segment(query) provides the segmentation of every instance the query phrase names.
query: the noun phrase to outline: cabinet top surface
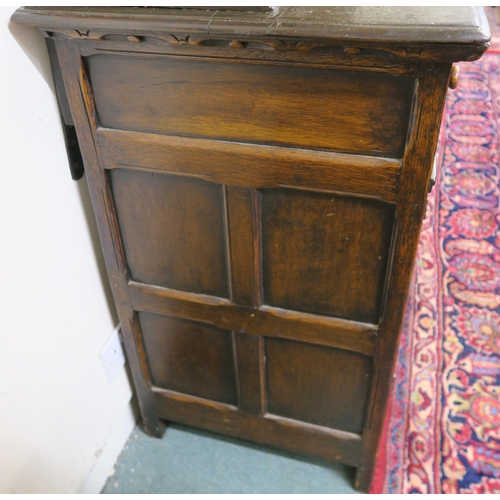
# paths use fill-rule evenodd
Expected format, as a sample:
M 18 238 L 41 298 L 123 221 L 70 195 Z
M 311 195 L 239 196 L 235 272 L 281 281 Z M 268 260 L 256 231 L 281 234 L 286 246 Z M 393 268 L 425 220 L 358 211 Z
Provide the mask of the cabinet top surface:
M 483 7 L 369 7 L 271 7 L 261 10 L 225 7 L 176 8 L 154 7 L 27 7 L 16 10 L 12 21 L 30 25 L 35 25 L 48 29 L 94 29 L 147 30 L 157 32 L 173 29 L 191 33 L 230 34 L 264 36 L 316 37 L 349 40 L 361 40 L 381 42 L 460 44 L 485 45 L 491 37 Z

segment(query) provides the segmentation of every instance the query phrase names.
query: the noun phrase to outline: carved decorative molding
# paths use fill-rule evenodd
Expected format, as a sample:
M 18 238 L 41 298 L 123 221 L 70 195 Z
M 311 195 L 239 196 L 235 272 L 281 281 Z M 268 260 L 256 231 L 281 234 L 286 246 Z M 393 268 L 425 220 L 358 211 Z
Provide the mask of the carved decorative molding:
M 422 50 L 410 50 L 406 48 L 390 47 L 383 46 L 374 48 L 343 44 L 334 44 L 328 41 L 312 41 L 269 39 L 244 37 L 240 38 L 221 38 L 205 35 L 179 35 L 169 34 L 161 35 L 155 34 L 135 35 L 120 33 L 109 33 L 91 30 L 87 31 L 69 30 L 45 31 L 45 36 L 56 39 L 67 39 L 123 42 L 137 44 L 142 43 L 175 46 L 181 46 L 227 48 L 238 50 L 247 49 L 286 52 L 308 52 L 352 56 L 413 58 L 421 56 Z

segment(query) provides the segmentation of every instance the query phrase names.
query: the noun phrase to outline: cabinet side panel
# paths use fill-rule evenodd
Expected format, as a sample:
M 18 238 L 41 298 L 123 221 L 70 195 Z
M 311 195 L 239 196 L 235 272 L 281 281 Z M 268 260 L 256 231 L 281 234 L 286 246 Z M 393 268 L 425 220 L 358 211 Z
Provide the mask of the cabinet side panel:
M 282 308 L 332 316 L 375 324 L 378 320 L 387 264 L 394 213 L 393 206 L 375 201 L 338 196 L 322 193 L 285 189 L 262 190 L 262 251 L 264 290 L 264 300 L 266 304 Z
M 230 404 L 237 405 L 236 379 L 235 373 L 231 331 L 198 322 L 143 312 L 138 315 L 154 386 L 161 388 Z
M 270 413 L 310 423 L 354 433 L 361 433 L 364 418 L 366 399 L 370 385 L 371 359 L 361 355 L 340 350 L 279 339 L 266 339 L 266 345 L 268 400 L 268 409 Z
M 233 141 L 272 144 L 343 152 L 364 153 L 376 156 L 402 157 L 413 88 L 413 79 L 374 73 L 250 64 L 238 64 L 164 57 L 132 57 L 109 55 L 94 55 L 86 58 L 95 98 L 97 113 L 102 126 L 109 128 Z
M 228 284 L 222 185 L 191 178 L 138 171 L 118 169 L 111 172 L 112 187 L 129 270 L 132 278 L 136 281 L 191 292 L 225 297 L 229 297 Z

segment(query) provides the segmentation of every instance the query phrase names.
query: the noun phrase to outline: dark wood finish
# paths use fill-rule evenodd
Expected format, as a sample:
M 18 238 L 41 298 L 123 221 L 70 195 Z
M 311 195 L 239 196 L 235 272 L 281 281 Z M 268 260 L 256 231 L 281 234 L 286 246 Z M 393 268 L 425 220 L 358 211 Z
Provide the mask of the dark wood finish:
M 285 189 L 269 190 L 262 191 L 262 248 L 264 299 L 265 304 L 286 309 L 320 314 L 374 324 L 378 323 L 394 216 L 394 207 L 370 200 L 334 196 L 329 194 Z
M 92 123 L 92 110 L 89 106 L 83 85 L 81 64 L 78 52 L 75 48 L 63 43 L 56 43 L 57 54 L 62 68 L 65 87 L 71 106 L 83 159 L 86 167 L 86 176 L 94 209 L 96 214 L 101 242 L 114 297 L 120 319 L 125 348 L 131 370 L 145 429 L 152 436 L 160 437 L 164 434 L 165 425 L 159 418 L 145 364 L 144 350 L 139 338 L 137 319 L 127 297 L 127 272 L 118 225 L 112 199 L 111 190 L 104 171 L 100 167 L 95 140 L 95 130 Z
M 364 356 L 335 349 L 328 349 L 318 346 L 280 339 L 267 339 L 266 344 L 268 411 L 274 414 L 322 426 L 360 434 L 363 426 L 367 392 L 369 391 L 372 360 Z
M 227 405 L 168 391 L 153 389 L 160 416 L 165 419 L 180 422 L 220 433 L 239 437 L 260 443 L 303 453 L 315 455 L 331 460 L 340 461 L 349 465 L 356 465 L 359 461 L 361 440 L 359 435 L 305 423 L 270 414 L 260 417 L 240 412 L 237 408 Z
M 203 48 L 206 41 L 227 39 L 226 47 L 239 52 L 253 49 L 243 44 L 248 40 L 279 50 L 308 51 L 340 46 L 341 50 L 351 46 L 386 51 L 385 57 L 418 58 L 447 62 L 478 59 L 489 46 L 490 32 L 482 7 L 371 7 L 367 8 L 359 7 L 290 7 L 282 6 L 261 14 L 247 12 L 237 13 L 229 11 L 214 12 L 210 10 L 184 10 L 163 8 L 57 7 L 31 7 L 17 10 L 13 17 L 14 21 L 38 26 L 50 36 L 60 36 L 70 39 L 95 40 L 112 40 L 117 38 L 135 45 L 142 41 L 141 35 L 153 35 L 161 43 L 182 46 L 190 44 Z M 294 44 L 285 43 L 291 36 Z M 244 43 L 228 45 L 236 40 Z M 351 59 L 350 64 L 355 65 L 356 61 Z M 194 39 L 185 40 L 187 35 Z
M 239 391 L 239 407 L 241 411 L 256 415 L 262 415 L 266 413 L 266 389 L 264 385 L 265 377 L 263 358 L 263 345 L 264 341 L 262 337 L 237 332 L 235 335 L 235 354 L 237 358 L 237 375 Z
M 20 9 L 13 19 L 38 26 L 55 48 L 52 54 L 61 105 L 75 126 L 145 428 L 151 435 L 162 436 L 163 418 L 357 466 L 356 488 L 368 490 L 391 384 L 401 324 L 422 221 L 447 85 L 457 83 L 451 61 L 477 59 L 488 45 L 489 33 L 481 8 L 319 8 L 281 7 L 268 12 L 68 7 Z
M 397 189 L 401 168 L 401 160 L 297 149 L 216 141 L 103 129 L 99 129 L 97 134 L 104 167 L 108 169 L 127 168 L 194 176 L 214 182 L 237 187 L 251 186 L 255 188 L 268 188 L 286 186 L 302 188 L 306 187 L 379 199 L 392 203 L 396 203 Z M 231 164 L 231 170 L 227 169 L 226 164 Z
M 237 395 L 231 332 L 210 325 L 182 319 L 141 312 L 138 316 L 143 337 L 153 385 L 157 387 L 184 393 L 233 405 L 237 405 Z
M 255 226 L 258 222 L 254 200 L 255 196 L 255 191 L 249 188 L 227 187 L 227 202 L 229 238 L 232 284 L 232 301 L 237 304 L 252 307 L 259 305 L 260 300 L 259 293 L 260 286 L 258 268 L 255 263 L 259 253 L 255 248 Z
M 225 240 L 223 190 L 220 185 L 193 178 L 121 169 L 111 171 L 111 183 L 128 266 L 131 278 L 136 281 L 198 293 L 229 297 Z
M 257 309 L 232 304 L 227 300 L 152 286 L 131 282 L 128 291 L 129 300 L 134 309 L 201 321 L 245 333 L 292 339 L 322 345 L 342 348 L 372 356 L 375 351 L 377 326 L 370 324 L 264 306 Z
M 132 65 L 127 57 L 110 55 L 96 55 L 85 58 L 100 124 L 106 128 L 254 143 L 293 146 L 304 148 L 366 154 L 396 158 L 402 156 L 414 83 L 413 79 L 382 74 L 371 75 L 369 85 L 359 74 L 341 71 L 275 66 L 238 65 L 208 61 L 161 58 L 134 58 Z M 374 121 L 371 116 L 384 116 L 384 120 Z M 294 119 L 299 115 L 303 116 L 300 123 Z
M 62 74 L 53 39 L 46 38 L 46 43 L 49 55 L 51 65 L 61 118 L 63 131 L 71 176 L 73 180 L 78 180 L 84 175 L 84 166 L 81 152 L 73 121 L 69 104 L 64 85 Z
M 368 490 L 375 462 L 375 452 L 384 422 L 386 405 L 391 386 L 404 310 L 406 305 L 411 277 L 418 245 L 418 237 L 426 209 L 426 201 L 445 100 L 451 65 L 428 64 L 422 66 L 420 82 L 417 91 L 417 104 L 415 108 L 415 125 L 406 150 L 397 209 L 398 216 L 392 260 L 392 267 L 388 282 L 385 309 L 379 332 L 379 339 L 375 360 L 374 381 L 371 392 L 369 409 L 365 426 L 362 460 L 358 468 L 355 484 L 359 490 Z

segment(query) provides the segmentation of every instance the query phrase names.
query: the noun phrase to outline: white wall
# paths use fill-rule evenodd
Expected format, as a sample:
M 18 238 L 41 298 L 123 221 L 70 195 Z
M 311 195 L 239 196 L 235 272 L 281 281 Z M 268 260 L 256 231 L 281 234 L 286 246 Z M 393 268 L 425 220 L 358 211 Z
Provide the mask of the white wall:
M 107 382 L 99 357 L 99 352 L 116 324 L 116 314 L 112 305 L 85 179 L 75 183 L 70 177 L 47 53 L 43 38 L 35 28 L 8 25 L 14 7 L 1 7 L 0 12 L 0 237 L 0 493 L 18 493 L 81 492 L 99 488 L 107 471 L 96 469 L 111 466 L 133 424 L 129 405 L 131 390 L 124 367 L 112 384 Z M 115 450 L 104 449 L 110 438 Z M 104 466 L 97 458 L 107 456 Z

